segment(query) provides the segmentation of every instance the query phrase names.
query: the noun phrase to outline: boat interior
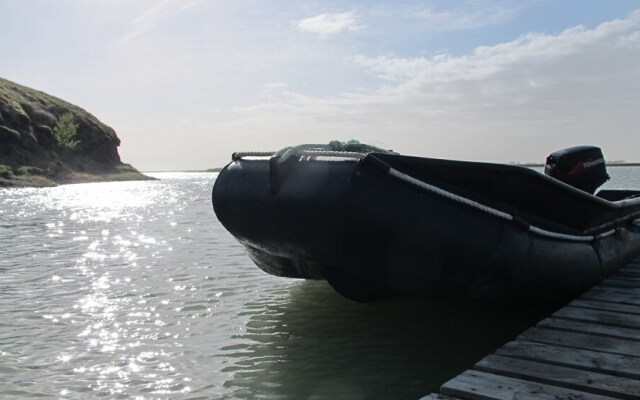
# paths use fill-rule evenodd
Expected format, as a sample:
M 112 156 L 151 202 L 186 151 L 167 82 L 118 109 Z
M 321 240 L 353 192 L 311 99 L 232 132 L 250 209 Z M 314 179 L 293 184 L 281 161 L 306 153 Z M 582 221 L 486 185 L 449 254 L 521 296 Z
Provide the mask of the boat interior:
M 603 190 L 593 195 L 526 167 L 498 164 L 413 157 L 390 154 L 375 153 L 370 155 L 379 159 L 398 171 L 432 185 L 516 216 L 532 225 L 571 234 L 596 234 L 610 229 L 640 216 L 640 191 L 626 190 Z

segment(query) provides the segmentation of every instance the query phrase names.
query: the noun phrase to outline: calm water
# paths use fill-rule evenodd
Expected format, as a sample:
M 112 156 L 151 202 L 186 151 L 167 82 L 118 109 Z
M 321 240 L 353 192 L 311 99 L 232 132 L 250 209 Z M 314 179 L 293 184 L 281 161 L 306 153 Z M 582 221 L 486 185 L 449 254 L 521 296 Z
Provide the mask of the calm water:
M 257 269 L 216 219 L 209 200 L 215 174 L 162 173 L 159 181 L 69 185 L 55 188 L 0 190 L 0 398 L 104 398 L 263 399 L 419 399 L 543 316 L 548 310 L 493 309 L 464 304 L 401 299 L 363 305 L 340 298 L 325 282 L 308 282 L 272 277 Z M 637 168 L 616 168 L 608 187 L 640 186 Z

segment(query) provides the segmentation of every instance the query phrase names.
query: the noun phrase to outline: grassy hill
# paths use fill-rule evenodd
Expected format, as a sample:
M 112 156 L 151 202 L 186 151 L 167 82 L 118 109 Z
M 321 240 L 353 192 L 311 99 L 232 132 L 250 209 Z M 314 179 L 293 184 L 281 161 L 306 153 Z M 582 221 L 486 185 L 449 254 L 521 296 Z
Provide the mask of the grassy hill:
M 0 78 L 0 186 L 52 186 L 62 183 L 89 182 L 96 181 L 150 179 L 131 166 L 121 162 L 117 149 L 120 144 L 120 140 L 113 129 L 104 124 L 82 108 L 50 95 Z M 64 132 L 66 115 L 66 128 L 70 128 L 73 140 L 67 141 L 61 140 L 60 132 Z

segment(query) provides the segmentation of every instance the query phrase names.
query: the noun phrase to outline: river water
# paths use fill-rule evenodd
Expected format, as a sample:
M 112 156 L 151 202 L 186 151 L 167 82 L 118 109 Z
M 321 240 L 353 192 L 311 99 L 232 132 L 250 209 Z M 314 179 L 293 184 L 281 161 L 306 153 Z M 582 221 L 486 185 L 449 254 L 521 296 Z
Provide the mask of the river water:
M 325 282 L 311 282 L 272 277 L 257 269 L 215 218 L 209 197 L 216 174 L 203 173 L 157 173 L 158 181 L 66 185 L 53 188 L 0 190 L 0 398 L 79 398 L 280 399 L 416 399 L 437 390 L 439 386 L 544 316 L 551 309 L 497 309 L 470 304 L 410 299 L 397 299 L 362 305 L 339 297 Z M 640 187 L 638 168 L 611 168 L 609 187 Z

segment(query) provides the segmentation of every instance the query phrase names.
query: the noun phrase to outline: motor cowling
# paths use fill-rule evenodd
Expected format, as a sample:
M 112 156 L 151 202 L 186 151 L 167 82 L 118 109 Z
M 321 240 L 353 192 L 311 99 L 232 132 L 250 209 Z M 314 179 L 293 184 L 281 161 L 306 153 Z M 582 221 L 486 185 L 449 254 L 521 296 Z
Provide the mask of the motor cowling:
M 589 193 L 594 194 L 598 187 L 599 187 L 609 179 L 606 169 L 605 160 L 602 152 L 600 148 L 595 146 L 577 146 L 555 151 L 547 157 L 544 171 L 546 175 L 550 176 L 574 187 Z

